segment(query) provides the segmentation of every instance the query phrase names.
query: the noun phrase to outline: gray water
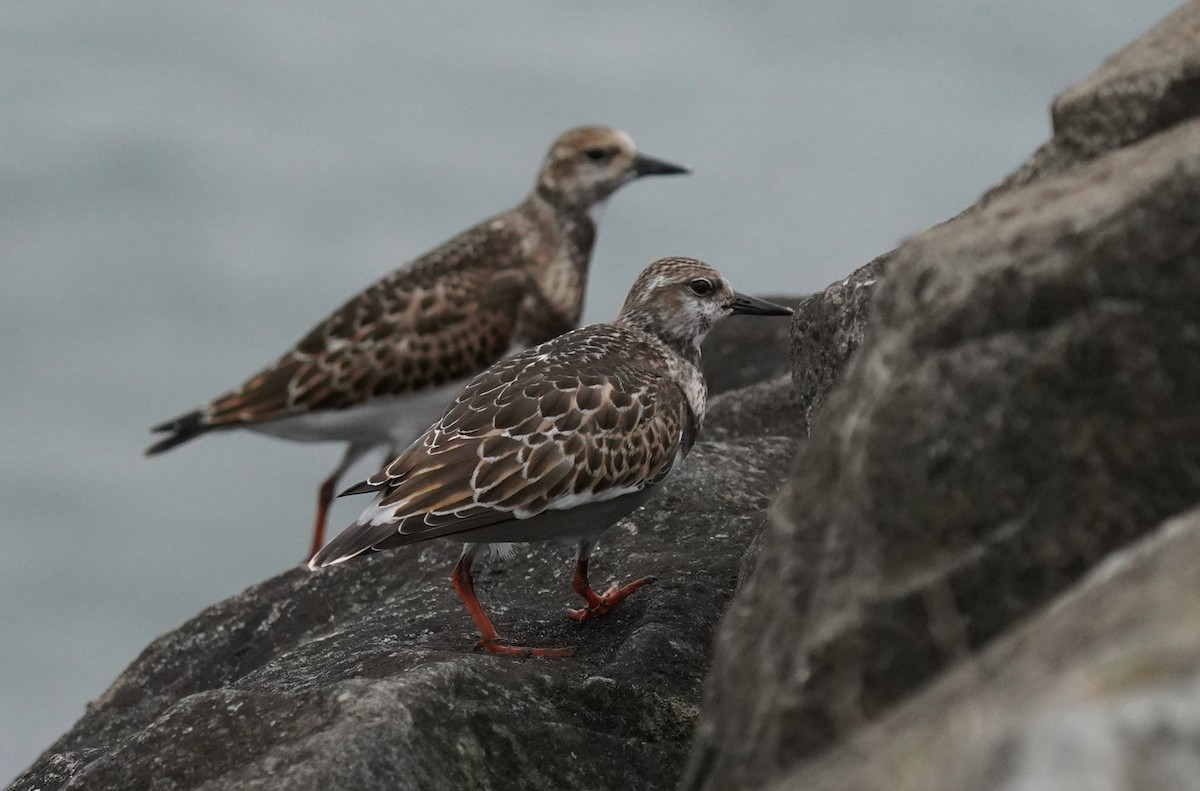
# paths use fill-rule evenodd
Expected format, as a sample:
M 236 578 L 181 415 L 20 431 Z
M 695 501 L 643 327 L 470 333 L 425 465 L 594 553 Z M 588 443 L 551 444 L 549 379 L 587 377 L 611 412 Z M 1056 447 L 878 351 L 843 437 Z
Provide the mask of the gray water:
M 148 2 L 5 3 L 0 31 L 0 520 L 0 781 L 19 772 L 73 722 L 147 642 L 210 604 L 297 563 L 306 546 L 316 483 L 334 463 L 337 450 L 238 434 L 208 438 L 151 461 L 141 458 L 149 427 L 233 385 L 292 343 L 312 323 L 378 275 L 524 196 L 548 142 L 567 127 L 594 121 L 621 126 L 650 154 L 694 165 L 692 177 L 641 181 L 613 197 L 600 230 L 585 320 L 607 319 L 642 266 L 663 254 L 695 255 L 718 265 L 741 291 L 798 293 L 820 289 L 910 234 L 957 212 L 1026 157 L 1048 134 L 1048 100 L 1167 13 L 1170 0 L 1000 3 L 855 1 L 688 4 L 521 2 L 420 3 Z

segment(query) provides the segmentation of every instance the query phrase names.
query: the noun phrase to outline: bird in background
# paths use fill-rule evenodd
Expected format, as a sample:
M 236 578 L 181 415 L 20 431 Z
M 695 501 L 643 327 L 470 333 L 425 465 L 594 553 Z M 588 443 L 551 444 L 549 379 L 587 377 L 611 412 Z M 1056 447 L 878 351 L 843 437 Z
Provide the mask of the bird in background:
M 716 269 L 697 259 L 674 257 L 655 261 L 637 277 L 616 320 L 579 329 L 500 361 L 472 379 L 428 430 L 383 469 L 344 494 L 377 493 L 377 500 L 349 527 L 313 556 L 308 566 L 314 570 L 346 561 L 366 553 L 443 537 L 466 543 L 450 579 L 482 636 L 477 647 L 502 655 L 556 657 L 570 655 L 570 649 L 518 647 L 502 641 L 476 597 L 470 568 L 479 551 L 490 544 L 503 556 L 511 543 L 550 540 L 575 543 L 577 551 L 572 586 L 586 604 L 568 614 L 580 621 L 601 615 L 655 578 L 644 577 L 597 595 L 588 582 L 588 559 L 600 533 L 642 504 L 689 452 L 703 423 L 708 392 L 700 367 L 700 343 L 715 322 L 730 314 L 791 315 L 791 309 L 735 292 Z
M 347 443 L 342 459 L 319 487 L 309 558 L 322 546 L 327 513 L 341 475 L 366 453 L 382 447 L 390 458 L 422 431 L 465 380 L 513 350 L 550 339 L 578 325 L 600 211 L 610 196 L 623 185 L 644 176 L 688 173 L 691 169 L 640 154 L 628 134 L 612 127 L 595 125 L 568 130 L 553 143 L 545 157 L 532 192 L 517 206 L 478 224 L 373 283 L 311 329 L 293 348 L 241 384 L 198 408 L 153 427 L 152 432 L 167 434 L 144 452 L 151 457 L 208 432 L 244 429 L 296 441 L 341 441 Z

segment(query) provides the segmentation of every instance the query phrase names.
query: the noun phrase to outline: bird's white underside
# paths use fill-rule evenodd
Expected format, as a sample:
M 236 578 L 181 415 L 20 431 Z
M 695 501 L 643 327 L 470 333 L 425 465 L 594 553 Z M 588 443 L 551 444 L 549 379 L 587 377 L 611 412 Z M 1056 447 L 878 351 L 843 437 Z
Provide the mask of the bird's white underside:
M 407 396 L 372 399 L 356 406 L 341 410 L 320 410 L 245 426 L 256 432 L 300 442 L 342 441 L 365 447 L 405 447 L 433 423 L 461 389 L 466 380 L 428 389 Z
M 565 495 L 550 501 L 542 511 L 534 512 L 519 508 L 511 509 L 500 506 L 491 506 L 497 510 L 510 512 L 515 520 L 526 520 L 548 511 L 563 511 L 588 505 L 606 502 L 627 495 L 642 491 L 648 485 L 644 482 L 638 484 L 595 492 L 590 491 Z M 405 501 L 382 507 L 375 505 L 368 507 L 360 517 L 358 523 L 362 525 L 382 525 L 404 518 Z M 488 505 L 484 491 L 480 504 Z M 579 535 L 589 531 L 584 527 Z

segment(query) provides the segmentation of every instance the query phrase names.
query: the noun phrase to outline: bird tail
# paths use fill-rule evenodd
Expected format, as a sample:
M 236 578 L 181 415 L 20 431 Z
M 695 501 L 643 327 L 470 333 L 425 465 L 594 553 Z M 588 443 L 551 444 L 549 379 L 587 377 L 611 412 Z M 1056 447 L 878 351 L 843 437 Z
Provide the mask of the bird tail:
M 186 442 L 210 430 L 215 427 L 205 422 L 203 411 L 195 410 L 155 426 L 150 430 L 155 433 L 169 433 L 169 435 L 150 446 L 143 452 L 147 457 L 159 454 Z
M 397 533 L 396 524 L 377 525 L 369 523 L 355 523 L 347 528 L 315 554 L 308 564 L 308 568 L 313 571 L 349 560 L 374 548 L 385 539 Z

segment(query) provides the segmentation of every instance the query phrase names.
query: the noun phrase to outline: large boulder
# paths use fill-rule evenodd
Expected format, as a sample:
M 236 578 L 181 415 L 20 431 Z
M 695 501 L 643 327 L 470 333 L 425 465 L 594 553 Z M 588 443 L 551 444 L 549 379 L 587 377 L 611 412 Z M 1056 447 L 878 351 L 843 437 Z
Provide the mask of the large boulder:
M 774 788 L 815 791 L 935 791 L 1087 788 L 1097 791 L 1200 791 L 1200 576 L 1200 511 L 1193 510 L 1109 559 L 1049 609 L 1010 634 L 832 752 L 778 782 Z
M 757 788 L 887 713 L 956 661 L 972 654 L 1078 580 L 1102 559 L 1200 498 L 1200 158 L 1200 3 L 1190 3 L 1055 102 L 1055 137 L 1022 170 L 959 217 L 915 237 L 832 292 L 813 297 L 834 317 L 831 331 L 813 331 L 814 313 L 802 309 L 793 326 L 794 374 L 800 403 L 815 412 L 810 435 L 776 504 L 757 564 L 723 624 L 685 788 Z M 823 398 L 824 382 L 839 387 Z
M 317 573 L 297 568 L 220 603 L 152 643 L 73 727 L 12 785 L 12 789 L 269 789 L 600 788 L 665 789 L 674 786 L 686 757 L 717 622 L 735 588 L 746 549 L 765 523 L 765 509 L 784 474 L 802 429 L 771 399 L 742 397 L 741 387 L 764 377 L 787 376 L 787 321 L 732 318 L 706 342 L 706 361 L 728 394 L 713 401 L 706 430 L 686 463 L 653 501 L 607 533 L 591 564 L 596 588 L 650 573 L 660 578 L 597 621 L 580 625 L 565 618 L 565 607 L 579 605 L 570 591 L 571 549 L 531 545 L 508 563 L 481 562 L 477 588 L 502 635 L 529 645 L 573 645 L 575 658 L 519 660 L 471 652 L 478 635 L 447 580 L 458 546 L 440 542 L 376 555 Z

